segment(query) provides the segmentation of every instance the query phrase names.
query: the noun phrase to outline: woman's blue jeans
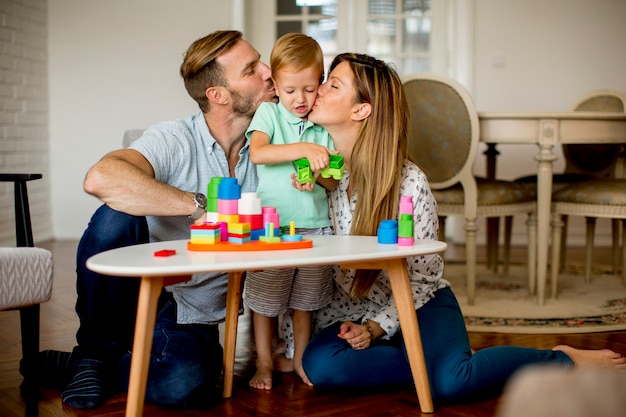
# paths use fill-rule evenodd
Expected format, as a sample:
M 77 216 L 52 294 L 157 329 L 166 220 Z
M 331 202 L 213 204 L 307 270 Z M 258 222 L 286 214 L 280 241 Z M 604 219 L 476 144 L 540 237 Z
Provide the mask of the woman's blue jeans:
M 434 298 L 417 310 L 417 314 L 431 391 L 434 399 L 444 401 L 471 401 L 497 396 L 510 376 L 523 366 L 540 363 L 559 363 L 572 365 L 571 359 L 562 352 L 509 346 L 485 348 L 472 354 L 463 317 L 457 301 L 450 288 L 438 290 Z M 320 331 L 311 341 L 304 352 L 303 365 L 306 374 L 315 387 L 379 387 L 412 384 L 413 380 L 401 333 L 388 342 L 382 341 L 365 350 L 355 350 L 338 336 L 340 323 L 336 323 Z
M 123 390 L 127 388 L 138 295 L 139 279 L 119 278 L 98 274 L 86 268 L 86 262 L 89 257 L 106 250 L 148 242 L 149 238 L 147 223 L 145 217 L 133 216 L 114 210 L 103 204 L 94 214 L 78 245 L 77 254 L 77 298 L 76 309 L 80 322 L 77 337 L 78 346 L 74 349 L 77 359 L 95 359 L 103 361 L 105 370 L 115 369 L 114 375 L 109 375 Z M 171 294 L 163 291 L 158 305 L 146 394 L 146 401 L 163 405 L 183 407 L 201 406 L 214 399 L 222 368 L 222 348 L 219 342 L 219 333 L 216 325 L 198 324 L 176 324 L 176 304 Z

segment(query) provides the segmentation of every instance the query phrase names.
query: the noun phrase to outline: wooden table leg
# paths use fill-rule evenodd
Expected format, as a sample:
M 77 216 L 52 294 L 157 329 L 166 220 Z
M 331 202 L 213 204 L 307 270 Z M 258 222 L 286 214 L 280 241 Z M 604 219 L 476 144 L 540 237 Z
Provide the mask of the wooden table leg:
M 539 305 L 543 305 L 545 300 L 545 290 L 547 270 L 550 227 L 553 161 L 557 158 L 553 152 L 554 143 L 550 143 L 549 139 L 558 137 L 558 123 L 553 120 L 542 120 L 540 125 L 541 143 L 539 146 L 540 150 L 535 158 L 538 162 L 537 191 L 537 288 L 537 297 Z
M 224 375 L 223 398 L 230 398 L 232 394 L 234 371 L 234 367 L 236 348 L 236 340 L 241 294 L 243 271 L 229 272 L 226 305 L 224 349 Z
M 406 259 L 395 259 L 387 261 L 387 268 L 393 295 L 398 311 L 400 323 L 418 397 L 421 410 L 424 413 L 434 413 L 434 407 L 430 388 L 421 338 L 406 265 Z
M 140 285 L 133 349 L 131 364 L 129 385 L 126 412 L 126 416 L 138 417 L 142 415 L 145 398 L 146 387 L 150 355 L 151 349 L 158 301 L 163 285 L 163 277 L 142 277 Z
M 401 327 L 420 407 L 422 413 L 433 413 L 434 409 L 421 338 L 406 265 L 406 258 L 376 261 L 350 262 L 340 265 L 342 269 L 387 269 L 393 296 L 395 301 Z

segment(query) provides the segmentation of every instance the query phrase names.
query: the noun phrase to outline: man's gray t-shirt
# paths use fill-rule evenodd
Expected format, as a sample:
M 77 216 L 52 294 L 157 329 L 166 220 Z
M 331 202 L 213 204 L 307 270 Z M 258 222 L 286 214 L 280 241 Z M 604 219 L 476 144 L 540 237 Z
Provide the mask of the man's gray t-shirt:
M 229 170 L 225 153 L 209 132 L 203 114 L 199 113 L 186 119 L 163 122 L 155 125 L 146 130 L 141 138 L 132 143 L 130 148 L 138 151 L 149 161 L 153 168 L 157 180 L 185 191 L 207 194 L 207 185 L 212 177 L 229 177 Z M 227 285 L 227 273 L 195 274 L 191 281 L 166 287 L 172 293 L 178 305 L 177 316 L 178 323 L 218 323 L 224 320 Z M 186 216 L 147 216 L 151 242 L 160 241 L 189 239 L 191 220 Z M 235 169 L 235 173 L 242 192 L 256 191 L 258 181 L 255 167 L 249 160 L 249 141 L 245 145 L 239 153 L 239 161 Z

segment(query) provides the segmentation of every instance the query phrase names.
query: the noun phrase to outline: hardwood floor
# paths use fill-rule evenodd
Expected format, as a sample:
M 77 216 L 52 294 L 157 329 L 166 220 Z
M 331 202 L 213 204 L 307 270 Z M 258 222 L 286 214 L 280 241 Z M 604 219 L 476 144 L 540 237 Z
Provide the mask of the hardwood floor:
M 309 416 L 313 417 L 328 416 L 403 416 L 420 414 L 415 390 L 411 388 L 372 392 L 320 392 L 305 386 L 294 374 L 284 374 L 277 377 L 274 390 L 267 392 L 248 389 L 247 382 L 253 371 L 254 349 L 251 337 L 250 315 L 245 314 L 240 320 L 235 371 L 235 384 L 232 398 L 212 408 L 203 410 L 168 410 L 147 404 L 143 415 L 156 417 L 175 416 L 195 416 L 199 417 L 218 416 Z M 74 312 L 75 294 L 75 259 L 76 241 L 55 241 L 40 244 L 53 252 L 55 265 L 53 297 L 51 301 L 41 306 L 41 349 L 71 350 L 75 343 L 74 335 L 79 323 Z M 24 405 L 18 389 L 22 379 L 18 371 L 21 349 L 19 331 L 19 313 L 15 311 L 0 312 L 0 417 L 15 417 L 24 415 Z M 565 344 L 592 349 L 609 348 L 626 354 L 626 332 L 559 335 L 541 335 L 470 333 L 472 348 L 477 349 L 495 345 L 516 345 L 540 348 L 550 348 L 559 344 Z M 43 417 L 67 417 L 72 416 L 115 417 L 124 415 L 126 395 L 119 394 L 108 400 L 102 408 L 95 410 L 76 410 L 63 405 L 58 391 L 42 388 L 39 415 Z M 497 410 L 499 398 L 465 405 L 436 405 L 436 412 L 431 416 L 442 417 L 473 416 L 480 417 L 493 416 Z M 463 259 L 462 249 L 452 247 L 446 254 L 447 259 Z M 525 256 L 523 248 L 514 248 L 513 259 L 523 260 Z M 609 259 L 609 249 L 596 255 L 596 259 Z

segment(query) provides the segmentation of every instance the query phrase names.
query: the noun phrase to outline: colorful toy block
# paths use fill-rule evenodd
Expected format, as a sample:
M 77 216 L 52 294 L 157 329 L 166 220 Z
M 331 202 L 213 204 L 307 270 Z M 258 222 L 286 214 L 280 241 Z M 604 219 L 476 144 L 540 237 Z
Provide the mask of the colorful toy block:
M 398 244 L 398 222 L 395 220 L 383 220 L 379 225 L 377 232 L 378 243 L 383 244 Z
M 241 220 L 239 220 L 239 215 L 237 214 L 227 214 L 219 213 L 218 211 L 218 221 L 220 222 L 224 222 L 229 224 L 232 223 L 237 223 Z
M 295 233 L 295 222 L 291 221 L 290 223 L 289 230 L 289 234 L 283 234 L 280 238 L 284 241 L 288 241 L 292 242 L 297 241 L 301 241 L 302 239 L 302 235 L 298 234 Z
M 249 234 L 251 229 L 250 228 L 250 224 L 248 223 L 231 223 L 229 224 L 228 225 L 228 233 L 231 234 L 237 234 L 242 235 Z
M 190 229 L 191 229 L 190 238 L 191 242 L 198 244 L 213 244 L 218 243 L 222 240 L 220 228 L 220 225 L 216 223 L 205 223 L 201 225 L 192 225 Z
M 413 205 L 411 196 L 401 196 L 400 199 L 399 211 L 399 215 L 406 214 L 413 214 Z
M 251 215 L 262 214 L 262 203 L 258 196 L 256 192 L 248 192 L 246 193 L 241 193 L 241 197 L 238 202 L 238 213 L 241 215 Z
M 239 200 L 218 199 L 218 213 L 228 215 L 237 215 L 239 212 L 238 208 L 239 206 Z
M 337 180 L 341 179 L 345 172 L 345 166 L 343 156 L 334 154 L 329 155 L 330 161 L 328 167 L 320 171 L 320 175 L 324 178 L 328 178 L 332 177 Z M 293 163 L 297 173 L 297 181 L 302 184 L 311 183 L 314 181 L 314 176 L 310 166 L 310 162 L 305 157 L 292 162 Z
M 412 246 L 414 243 L 414 234 L 413 211 L 413 205 L 411 196 L 401 196 L 399 209 L 398 232 L 398 245 L 403 246 Z
M 263 218 L 262 214 L 241 214 L 240 212 L 239 217 L 239 222 L 242 223 L 249 223 L 250 225 L 250 229 L 252 230 L 256 230 L 263 229 Z
M 275 228 L 273 223 L 269 222 L 268 221 L 265 225 L 265 233 L 264 235 L 259 237 L 259 241 L 263 242 L 276 243 L 280 242 L 281 241 L 280 237 L 275 236 Z
M 297 181 L 302 184 L 305 184 L 314 182 L 314 176 L 309 163 L 308 159 L 302 158 L 293 162 L 297 175 Z
M 342 178 L 345 172 L 345 166 L 343 156 L 335 154 L 331 154 L 330 157 L 329 167 L 324 169 L 320 171 L 320 175 L 324 178 L 328 178 L 333 177 L 333 179 L 338 180 Z
M 165 249 L 163 250 L 155 251 L 153 255 L 156 257 L 167 257 L 172 256 L 176 254 L 176 250 L 170 249 Z
M 226 200 L 239 200 L 241 196 L 241 188 L 237 182 L 236 178 L 228 177 L 223 177 L 220 182 L 218 188 L 218 198 Z
M 217 213 L 218 211 L 218 193 L 219 185 L 223 177 L 212 177 L 207 187 L 207 212 L 210 213 L 210 212 Z

